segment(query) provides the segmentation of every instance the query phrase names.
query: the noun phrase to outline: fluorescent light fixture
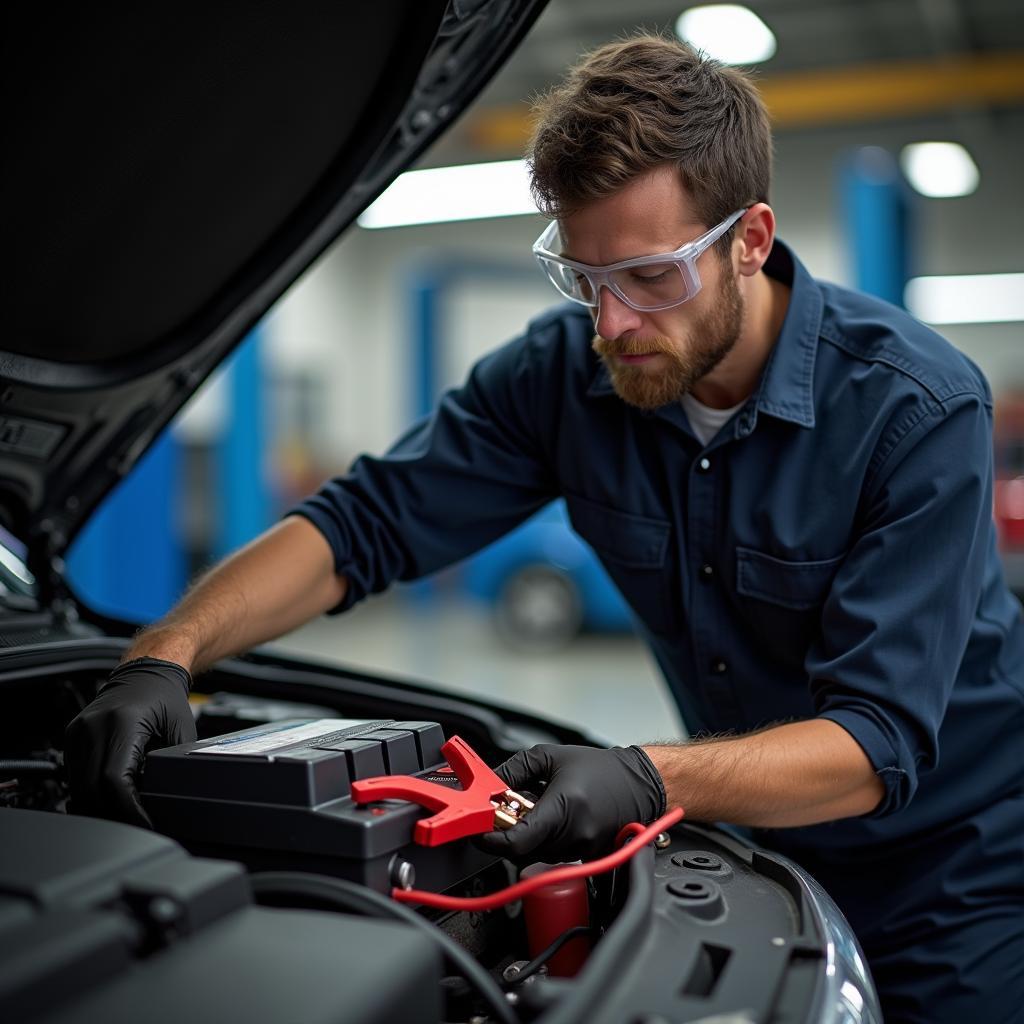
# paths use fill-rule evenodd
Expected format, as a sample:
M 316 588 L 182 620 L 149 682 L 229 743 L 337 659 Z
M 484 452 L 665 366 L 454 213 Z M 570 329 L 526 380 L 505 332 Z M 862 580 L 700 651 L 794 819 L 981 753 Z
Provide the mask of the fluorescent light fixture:
M 950 142 L 924 142 L 906 145 L 901 152 L 900 161 L 904 173 L 915 190 L 926 197 L 942 198 L 969 195 L 976 190 L 980 177 L 978 168 L 968 151 L 961 144 Z
M 529 188 L 529 177 L 524 159 L 426 169 L 404 173 L 357 219 L 364 228 L 380 228 L 538 213 Z
M 1024 321 L 1024 273 L 988 274 L 917 277 L 908 282 L 905 291 L 905 303 L 911 313 L 925 322 L 937 324 L 1008 322 Z
M 712 57 L 726 64 L 755 64 L 768 60 L 776 53 L 776 38 L 766 24 L 749 8 L 734 4 L 712 4 L 688 8 L 676 20 L 676 34 L 683 40 Z

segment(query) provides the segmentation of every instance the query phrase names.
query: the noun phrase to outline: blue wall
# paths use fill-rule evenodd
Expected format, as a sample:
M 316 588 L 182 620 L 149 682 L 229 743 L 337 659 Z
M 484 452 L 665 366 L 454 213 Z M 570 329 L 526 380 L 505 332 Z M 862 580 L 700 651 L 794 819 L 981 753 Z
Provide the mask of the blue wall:
M 184 450 L 171 428 L 166 429 L 125 480 L 107 497 L 73 545 L 67 560 L 69 579 L 74 590 L 91 608 L 133 622 L 149 622 L 163 615 L 178 600 L 186 586 L 189 560 L 181 531 L 182 502 L 206 502 L 205 515 L 212 524 L 212 554 L 216 559 L 239 547 L 270 525 L 276 513 L 266 466 L 269 435 L 261 363 L 261 334 L 258 327 L 246 337 L 221 370 L 227 377 L 228 406 L 223 433 L 213 441 L 211 456 L 214 486 L 211 493 L 184 493 Z

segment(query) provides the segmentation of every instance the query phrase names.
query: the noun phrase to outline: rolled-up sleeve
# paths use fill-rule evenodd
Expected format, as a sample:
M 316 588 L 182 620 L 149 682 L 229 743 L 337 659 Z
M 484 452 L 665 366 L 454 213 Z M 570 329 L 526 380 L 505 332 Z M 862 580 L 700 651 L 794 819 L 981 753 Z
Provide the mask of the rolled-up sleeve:
M 904 412 L 879 445 L 877 464 L 867 486 L 857 539 L 836 575 L 823 609 L 821 637 L 811 646 L 805 663 L 817 715 L 840 724 L 862 747 L 885 787 L 885 795 L 871 816 L 885 816 L 906 807 L 918 787 L 919 774 L 932 768 L 940 757 L 937 736 L 968 640 L 979 600 L 991 531 L 991 410 L 985 395 L 970 393 L 939 402 L 932 399 Z
M 370 593 L 381 591 L 394 581 L 420 578 L 473 553 L 506 532 L 555 497 L 555 484 L 544 454 L 539 423 L 536 345 L 528 335 L 497 350 L 476 364 L 464 385 L 445 394 L 434 413 L 411 427 L 382 457 L 360 456 L 347 474 L 332 479 L 287 514 L 304 516 L 322 532 L 333 551 L 336 571 L 349 582 L 345 600 L 331 612 L 341 612 Z

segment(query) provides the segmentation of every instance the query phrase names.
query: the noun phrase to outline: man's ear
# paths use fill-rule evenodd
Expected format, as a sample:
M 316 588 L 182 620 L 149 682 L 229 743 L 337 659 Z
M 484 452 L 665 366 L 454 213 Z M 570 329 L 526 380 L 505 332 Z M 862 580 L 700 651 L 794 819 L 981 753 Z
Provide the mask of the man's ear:
M 775 218 L 771 207 L 765 203 L 756 203 L 748 209 L 741 219 L 737 222 L 733 246 L 734 257 L 738 272 L 745 276 L 752 276 L 760 270 L 769 255 L 775 236 Z

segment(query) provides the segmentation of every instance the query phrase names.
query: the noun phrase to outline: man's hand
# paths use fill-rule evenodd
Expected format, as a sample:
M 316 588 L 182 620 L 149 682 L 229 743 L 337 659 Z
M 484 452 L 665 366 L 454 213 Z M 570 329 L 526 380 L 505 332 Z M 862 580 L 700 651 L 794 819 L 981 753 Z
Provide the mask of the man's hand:
M 65 758 L 71 789 L 71 808 L 74 813 L 104 817 L 152 828 L 152 824 L 137 796 L 136 781 L 147 749 L 170 746 L 196 739 L 196 726 L 187 698 L 192 679 L 186 669 L 173 662 L 143 656 L 117 667 L 92 702 L 67 726 Z
M 221 658 L 236 654 L 281 635 L 339 604 L 347 594 L 348 580 L 336 573 L 331 545 L 317 527 L 299 516 L 289 516 L 204 575 L 169 614 L 135 638 L 128 655 L 133 658 L 117 668 L 96 698 L 67 728 L 66 755 L 74 812 L 107 817 L 146 826 L 151 824 L 139 801 L 134 784 L 146 750 L 193 740 L 197 734 L 187 698 L 192 672 L 200 672 Z
M 488 852 L 517 860 L 529 856 L 553 862 L 593 858 L 611 852 L 617 832 L 630 821 L 648 824 L 664 812 L 666 797 L 662 779 L 645 752 L 637 746 L 603 749 L 581 746 L 542 745 L 518 753 L 494 770 L 514 790 L 535 789 L 538 782 L 546 781 L 548 786 L 532 811 L 510 830 L 489 833 L 477 841 Z

